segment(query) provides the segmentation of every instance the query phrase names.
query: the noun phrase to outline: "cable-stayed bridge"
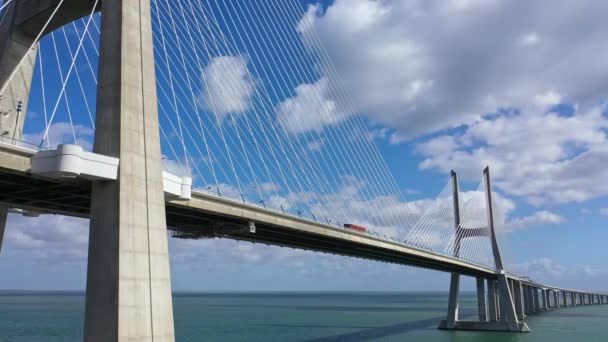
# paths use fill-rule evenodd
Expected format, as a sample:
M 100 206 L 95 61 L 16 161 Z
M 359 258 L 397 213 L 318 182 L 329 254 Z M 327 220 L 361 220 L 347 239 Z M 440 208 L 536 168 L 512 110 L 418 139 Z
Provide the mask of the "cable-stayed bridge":
M 1 4 L 0 67 L 0 242 L 8 210 L 26 215 L 53 213 L 91 218 L 86 303 L 85 340 L 174 340 L 167 242 L 167 229 L 174 238 L 227 238 L 324 252 L 451 272 L 449 309 L 441 329 L 528 331 L 525 316 L 554 307 L 608 302 L 608 295 L 539 284 L 505 270 L 497 239 L 499 209 L 493 201 L 489 168 L 483 171 L 478 187 L 463 193 L 454 173 L 434 201 L 408 201 L 391 174 L 370 133 L 331 62 L 326 48 L 313 28 L 316 13 L 295 1 L 179 0 L 11 0 Z M 477 278 L 479 320 L 466 322 L 458 319 L 458 295 L 461 274 Z

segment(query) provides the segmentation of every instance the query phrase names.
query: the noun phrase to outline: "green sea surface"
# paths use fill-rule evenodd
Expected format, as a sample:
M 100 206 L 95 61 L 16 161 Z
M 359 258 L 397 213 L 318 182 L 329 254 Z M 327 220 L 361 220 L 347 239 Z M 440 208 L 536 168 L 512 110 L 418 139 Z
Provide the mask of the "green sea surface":
M 436 326 L 445 316 L 447 305 L 447 293 L 182 293 L 174 294 L 175 333 L 177 341 L 422 341 L 426 342 L 443 341 L 457 342 L 462 341 L 548 341 L 552 342 L 571 341 L 608 341 L 608 305 L 599 305 L 553 310 L 530 317 L 527 321 L 533 332 L 528 334 L 517 334 L 486 332 L 457 332 L 436 330 Z M 82 341 L 84 306 L 84 297 L 81 293 L 0 292 L 0 342 L 35 342 Z M 474 317 L 476 313 L 476 303 L 474 294 L 466 293 L 461 295 L 461 315 Z

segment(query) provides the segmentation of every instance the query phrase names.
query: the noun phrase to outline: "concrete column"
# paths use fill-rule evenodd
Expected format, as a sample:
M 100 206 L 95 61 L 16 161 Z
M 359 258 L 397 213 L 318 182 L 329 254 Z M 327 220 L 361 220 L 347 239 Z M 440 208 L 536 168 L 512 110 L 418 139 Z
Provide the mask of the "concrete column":
M 543 308 L 544 310 L 548 310 L 549 309 L 548 296 L 547 290 L 543 289 L 541 292 L 543 303 Z
M 553 292 L 554 298 L 554 300 L 555 308 L 559 308 L 560 307 L 559 296 L 558 292 L 554 290 Z
M 526 315 L 530 315 L 532 313 L 531 298 L 530 291 L 530 287 L 526 285 L 523 286 L 524 293 L 524 297 L 525 303 L 524 308 L 525 306 L 525 313 Z
M 533 311 L 535 311 L 535 312 L 539 310 L 538 299 L 538 293 L 536 288 L 531 288 L 532 298 Z
M 485 282 L 483 278 L 476 278 L 477 292 L 478 313 L 479 317 L 479 321 L 484 322 L 488 320 L 488 307 L 486 299 L 486 293 Z
M 488 297 L 488 315 L 489 313 L 488 321 L 494 322 L 498 320 L 498 316 L 496 292 L 495 280 L 488 279 L 487 281 Z
M 149 0 L 103 0 L 102 5 L 97 112 L 94 152 L 120 158 L 119 178 L 116 182 L 99 181 L 92 184 L 91 213 L 84 339 L 89 342 L 108 341 L 135 341 L 174 342 L 174 330 L 164 196 L 163 188 L 155 73 Z
M 460 275 L 452 272 L 451 276 L 449 296 L 448 309 L 448 313 L 446 323 L 446 329 L 454 329 L 455 324 L 458 320 L 458 307 L 459 287 Z
M 572 292 L 570 292 L 570 298 L 571 306 L 576 306 L 575 294 Z
M 522 320 L 525 319 L 524 296 L 522 285 L 520 281 L 513 281 L 513 291 L 514 301 L 516 312 L 518 319 Z
M 562 297 L 563 305 L 567 307 L 571 305 L 568 304 L 567 298 L 567 294 L 564 290 L 562 293 L 561 291 Z
M 0 204 L 0 256 L 2 252 L 3 239 L 8 215 L 8 206 L 4 205 L 5 204 Z

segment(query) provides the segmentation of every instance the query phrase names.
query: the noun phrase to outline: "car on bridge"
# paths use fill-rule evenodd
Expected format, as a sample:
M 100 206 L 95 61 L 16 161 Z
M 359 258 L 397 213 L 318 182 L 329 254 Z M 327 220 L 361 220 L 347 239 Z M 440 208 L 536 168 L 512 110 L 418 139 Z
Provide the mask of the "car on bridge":
M 344 228 L 347 229 L 356 231 L 362 233 L 368 233 L 368 231 L 365 227 L 353 224 L 344 224 Z

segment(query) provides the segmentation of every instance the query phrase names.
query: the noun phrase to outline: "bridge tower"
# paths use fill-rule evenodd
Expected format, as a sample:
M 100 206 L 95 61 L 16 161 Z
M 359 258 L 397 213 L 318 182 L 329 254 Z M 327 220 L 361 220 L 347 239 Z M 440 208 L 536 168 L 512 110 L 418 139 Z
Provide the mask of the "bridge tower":
M 172 302 L 161 159 L 150 0 L 103 0 L 96 125 L 94 152 L 120 158 L 118 182 L 93 182 L 92 193 L 85 322 L 85 341 L 174 341 L 174 331 Z
M 458 301 L 460 274 L 451 274 L 447 319 L 440 322 L 439 329 L 454 330 L 505 331 L 514 332 L 530 332 L 529 327 L 519 320 L 524 318 L 524 303 L 522 285 L 520 281 L 509 281 L 504 268 L 495 231 L 492 195 L 489 166 L 483 170 L 488 227 L 478 228 L 461 227 L 460 214 L 458 178 L 452 170 L 455 225 L 456 225 L 453 257 L 459 257 L 462 242 L 459 236 L 483 236 L 488 230 L 496 270 L 495 277 L 487 280 L 487 294 L 483 278 L 476 279 L 479 316 L 479 321 L 462 321 L 458 319 Z M 468 229 L 473 230 L 468 234 L 457 234 L 462 229 Z
M 0 83 L 5 91 L 0 103 L 0 133 L 12 142 L 21 138 L 32 76 L 36 60 L 36 43 L 41 37 L 66 24 L 98 10 L 102 10 L 101 39 L 94 152 L 120 159 L 118 181 L 93 181 L 92 190 L 84 341 L 174 341 L 173 317 L 161 159 L 150 0 L 30 0 L 15 1 L 7 6 L 4 20 L 0 29 Z M 0 205 L 0 243 L 1 247 L 8 206 Z

